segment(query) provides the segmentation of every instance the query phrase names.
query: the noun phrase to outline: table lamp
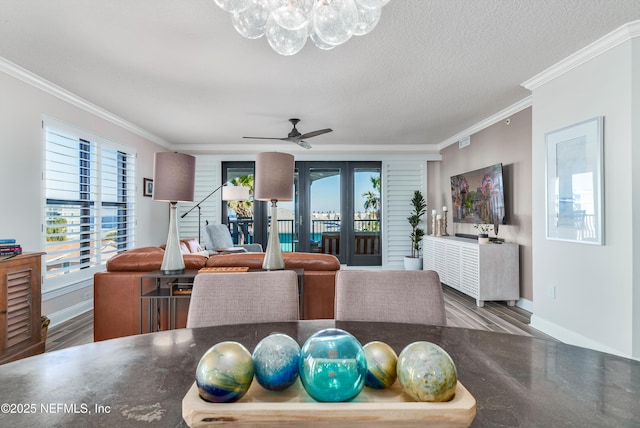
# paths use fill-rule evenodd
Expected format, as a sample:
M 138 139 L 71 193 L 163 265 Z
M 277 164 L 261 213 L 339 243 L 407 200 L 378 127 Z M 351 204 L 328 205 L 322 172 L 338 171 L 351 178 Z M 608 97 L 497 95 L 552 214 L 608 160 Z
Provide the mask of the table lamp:
M 194 198 L 195 166 L 196 160 L 194 156 L 172 152 L 157 152 L 154 157 L 154 185 L 153 200 L 170 202 L 170 209 L 169 228 L 165 251 L 161 267 L 164 274 L 176 274 L 184 272 L 185 266 L 180 246 L 177 222 L 177 202 L 192 202 Z
M 281 270 L 285 267 L 280 246 L 277 216 L 277 201 L 289 201 L 293 199 L 294 170 L 294 156 L 286 153 L 271 152 L 257 153 L 255 168 L 255 182 L 254 199 L 259 200 L 271 201 L 271 221 L 268 242 L 263 263 L 263 269 L 270 270 Z

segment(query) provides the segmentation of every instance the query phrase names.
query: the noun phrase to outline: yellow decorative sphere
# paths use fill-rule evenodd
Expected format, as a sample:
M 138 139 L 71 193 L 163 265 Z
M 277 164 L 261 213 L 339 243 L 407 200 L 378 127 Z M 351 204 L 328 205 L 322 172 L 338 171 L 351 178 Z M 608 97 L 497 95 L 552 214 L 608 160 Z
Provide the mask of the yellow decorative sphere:
M 206 401 L 220 403 L 237 401 L 247 392 L 252 382 L 254 374 L 254 367 L 251 353 L 241 343 L 230 341 L 218 343 L 209 349 L 201 358 L 196 370 L 196 383 L 201 397 Z
M 397 377 L 396 373 L 397 355 L 391 346 L 383 342 L 377 341 L 373 341 L 364 345 L 365 356 L 367 363 L 368 370 L 365 381 L 366 386 L 377 389 L 384 389 L 390 387 L 395 381 Z
M 452 400 L 457 384 L 457 371 L 453 361 L 446 351 L 434 343 L 423 341 L 419 341 L 410 344 L 403 349 L 398 358 L 397 367 L 398 379 L 404 391 L 416 401 L 441 402 Z

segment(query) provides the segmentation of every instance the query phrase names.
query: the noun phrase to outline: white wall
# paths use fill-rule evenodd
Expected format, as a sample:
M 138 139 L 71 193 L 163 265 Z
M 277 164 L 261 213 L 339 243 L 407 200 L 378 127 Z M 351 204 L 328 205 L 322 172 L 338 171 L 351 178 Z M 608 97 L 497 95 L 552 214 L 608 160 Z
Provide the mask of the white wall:
M 43 215 L 43 189 L 42 176 L 44 147 L 41 123 L 44 114 L 137 150 L 137 179 L 138 183 L 137 214 L 137 245 L 161 244 L 166 240 L 168 210 L 157 210 L 158 203 L 142 196 L 142 177 L 153 177 L 153 154 L 166 148 L 114 123 L 34 86 L 16 78 L 11 73 L 16 70 L 19 75 L 20 70 L 3 61 L 0 65 L 0 168 L 4 180 L 0 188 L 0 238 L 15 238 L 25 252 L 44 251 L 44 242 L 42 233 Z M 43 315 L 49 315 L 70 307 L 91 308 L 92 283 L 71 285 L 68 289 L 43 296 Z M 55 86 L 44 82 L 38 82 L 51 89 L 56 92 Z M 69 96 L 64 90 L 60 90 L 60 95 Z M 39 79 L 30 76 L 34 84 Z
M 632 354 L 636 359 L 640 358 L 640 228 L 638 225 L 638 221 L 640 214 L 640 198 L 631 198 L 630 208 L 632 213 L 632 224 L 636 226 L 631 230 L 632 248 L 631 262 L 633 291 L 633 303 L 632 326 L 634 326 L 632 333 Z M 631 143 L 631 164 L 636 166 L 640 165 L 640 41 L 637 37 L 631 45 L 632 68 L 631 75 Z M 632 184 L 632 191 L 637 197 L 640 186 L 640 172 L 635 171 L 630 180 Z
M 637 248 L 639 212 L 638 191 L 640 187 L 639 172 L 634 170 L 634 163 L 638 166 L 638 84 L 640 40 L 630 39 L 573 68 L 567 67 L 563 73 L 533 89 L 532 160 L 533 275 L 535 312 L 532 318 L 532 326 L 566 342 L 632 357 L 640 358 L 639 332 L 633 332 L 633 325 L 638 329 L 640 315 L 638 273 L 634 266 L 640 266 Z M 604 116 L 604 221 L 605 245 L 599 246 L 547 240 L 545 236 L 545 133 L 597 116 Z M 555 298 L 548 291 L 553 285 L 556 289 Z

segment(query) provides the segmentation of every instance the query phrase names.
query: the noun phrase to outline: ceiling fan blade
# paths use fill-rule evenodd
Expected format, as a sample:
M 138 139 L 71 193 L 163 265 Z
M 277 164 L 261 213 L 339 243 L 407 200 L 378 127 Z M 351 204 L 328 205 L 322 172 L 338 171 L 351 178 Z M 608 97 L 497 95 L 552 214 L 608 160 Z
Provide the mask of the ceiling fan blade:
M 299 141 L 293 141 L 297 144 L 302 147 L 306 149 L 311 149 L 312 147 L 308 142 L 301 140 L 297 140 Z
M 271 140 L 288 140 L 285 138 L 265 137 L 250 137 L 244 136 L 241 138 L 250 139 L 254 139 Z
M 326 129 L 318 130 L 303 134 L 297 138 L 304 139 L 309 138 L 317 136 L 328 133 L 333 131 L 330 127 Z

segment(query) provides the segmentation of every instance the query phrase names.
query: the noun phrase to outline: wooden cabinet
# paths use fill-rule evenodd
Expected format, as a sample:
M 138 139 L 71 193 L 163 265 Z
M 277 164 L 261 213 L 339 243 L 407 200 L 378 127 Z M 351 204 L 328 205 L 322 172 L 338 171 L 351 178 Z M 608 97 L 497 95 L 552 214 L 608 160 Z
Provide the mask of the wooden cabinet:
M 478 244 L 475 240 L 453 237 L 440 237 L 426 236 L 423 241 L 424 261 L 423 266 L 425 270 L 435 270 L 439 274 L 441 282 L 466 294 L 476 299 L 477 305 L 481 307 L 486 300 L 492 300 L 506 301 L 509 306 L 513 306 L 519 297 L 519 245 L 512 243 L 490 244 Z
M 45 344 L 41 339 L 41 257 L 42 253 L 26 253 L 21 255 L 6 259 L 0 261 L 0 364 L 44 352 Z

